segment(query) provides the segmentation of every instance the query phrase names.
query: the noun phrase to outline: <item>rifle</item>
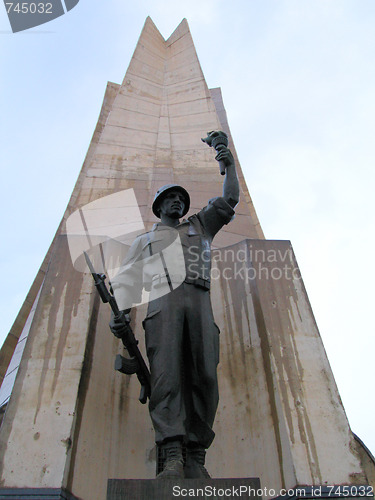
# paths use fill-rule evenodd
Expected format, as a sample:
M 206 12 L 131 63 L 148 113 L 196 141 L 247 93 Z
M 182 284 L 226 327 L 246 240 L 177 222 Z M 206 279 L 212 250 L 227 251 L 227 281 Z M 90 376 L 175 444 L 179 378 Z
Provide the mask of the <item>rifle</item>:
M 138 343 L 130 326 L 130 320 L 125 312 L 119 310 L 115 297 L 110 292 L 107 288 L 105 281 L 106 275 L 96 273 L 90 260 L 86 252 L 83 252 L 88 266 L 92 275 L 98 292 L 103 303 L 109 303 L 115 317 L 115 322 L 123 325 L 123 327 L 119 332 L 118 336 L 131 357 L 127 359 L 120 354 L 116 355 L 115 364 L 115 369 L 122 373 L 130 375 L 136 373 L 141 386 L 139 401 L 144 405 L 150 396 L 151 391 L 150 380 L 150 373 L 141 353 L 138 347 Z

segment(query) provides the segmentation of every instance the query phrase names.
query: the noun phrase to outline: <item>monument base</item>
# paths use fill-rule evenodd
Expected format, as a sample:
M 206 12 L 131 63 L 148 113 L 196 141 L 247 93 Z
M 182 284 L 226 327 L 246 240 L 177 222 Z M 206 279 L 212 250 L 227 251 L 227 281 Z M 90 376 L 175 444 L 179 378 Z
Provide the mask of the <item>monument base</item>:
M 240 498 L 255 499 L 262 499 L 259 478 L 223 478 L 219 479 L 188 479 L 170 480 L 112 479 L 108 479 L 107 500 L 173 500 L 185 497 L 191 498 L 216 500 Z
M 74 496 L 69 493 L 69 492 L 62 488 L 0 488 L 0 500 L 67 500 L 79 500 Z

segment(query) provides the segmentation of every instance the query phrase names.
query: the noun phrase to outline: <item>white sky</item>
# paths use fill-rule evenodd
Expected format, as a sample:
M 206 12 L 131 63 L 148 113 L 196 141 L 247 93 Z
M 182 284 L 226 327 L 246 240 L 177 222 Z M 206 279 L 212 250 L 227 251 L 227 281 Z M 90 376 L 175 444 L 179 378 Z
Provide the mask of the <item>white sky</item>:
M 373 378 L 374 336 L 373 309 L 375 273 L 372 261 L 374 244 L 375 116 L 375 0 L 190 0 L 184 3 L 173 0 L 139 0 L 135 2 L 120 0 L 81 0 L 73 10 L 60 18 L 27 32 L 12 34 L 4 8 L 0 7 L 0 148 L 2 189 L 1 208 L 1 231 L 0 344 L 4 340 L 42 261 L 63 214 L 82 164 L 96 124 L 107 81 L 121 83 L 147 15 L 151 17 L 166 39 L 185 16 L 188 20 L 199 58 L 209 87 L 221 87 L 233 137 L 244 174 L 266 237 L 270 239 L 291 239 L 316 318 L 352 429 L 375 454 Z

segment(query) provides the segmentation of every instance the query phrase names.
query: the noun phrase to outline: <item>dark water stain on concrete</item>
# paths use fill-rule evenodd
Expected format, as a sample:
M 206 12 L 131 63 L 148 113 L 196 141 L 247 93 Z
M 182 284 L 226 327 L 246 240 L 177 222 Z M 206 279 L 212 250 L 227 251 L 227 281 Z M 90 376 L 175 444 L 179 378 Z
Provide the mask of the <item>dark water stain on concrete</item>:
M 266 350 L 270 353 L 264 358 L 268 373 L 272 366 L 267 360 L 272 353 L 278 377 L 278 385 L 284 410 L 283 414 L 287 424 L 291 443 L 302 442 L 305 447 L 312 480 L 322 482 L 322 478 L 319 468 L 319 461 L 310 420 L 306 410 L 304 402 L 308 396 L 304 391 L 304 369 L 299 356 L 299 351 L 296 341 L 297 335 L 310 335 L 317 332 L 305 331 L 309 326 L 304 320 L 298 304 L 304 302 L 305 306 L 309 305 L 306 293 L 302 285 L 302 295 L 298 294 L 292 279 L 287 279 L 287 275 L 280 279 L 256 280 L 259 291 L 259 307 L 262 311 L 265 327 L 268 334 L 266 346 L 266 336 L 264 336 Z M 272 269 L 281 268 L 286 264 L 292 269 L 298 269 L 290 243 L 279 241 L 268 241 L 257 244 L 259 246 L 265 246 L 268 252 L 278 256 L 276 262 L 257 262 L 258 270 L 260 264 L 267 267 L 272 276 Z M 296 305 L 297 317 L 294 317 L 292 302 Z M 297 430 L 295 426 L 294 414 L 297 418 Z M 294 402 L 290 406 L 290 400 Z
M 311 424 L 304 403 L 307 396 L 303 391 L 304 369 L 299 356 L 297 337 L 303 329 L 310 328 L 298 306 L 300 301 L 310 311 L 307 297 L 302 284 L 302 295 L 296 289 L 292 278 L 286 274 L 279 279 L 279 269 L 284 269 L 286 265 L 291 269 L 298 269 L 290 243 L 286 241 L 247 240 L 219 251 L 216 255 L 222 293 L 222 311 L 225 321 L 225 328 L 228 340 L 225 365 L 222 372 L 228 379 L 236 396 L 233 400 L 237 401 L 240 396 L 237 392 L 242 389 L 241 397 L 251 400 L 251 387 L 254 381 L 248 380 L 247 373 L 254 373 L 250 364 L 253 359 L 251 338 L 259 336 L 261 353 L 272 421 L 282 486 L 285 487 L 286 480 L 284 475 L 285 461 L 285 453 L 290 454 L 292 444 L 298 441 L 304 443 L 312 479 L 321 481 L 318 456 Z M 223 257 L 228 248 L 247 253 L 245 262 L 237 262 Z M 283 448 L 285 428 L 278 418 L 285 420 L 289 435 L 285 440 L 291 442 L 289 450 Z M 235 272 L 241 264 L 245 268 L 243 273 Z M 277 397 L 281 400 L 283 407 L 281 415 Z M 256 332 L 250 332 L 252 324 L 256 324 Z M 248 307 L 251 299 L 254 311 Z M 229 268 L 233 269 L 229 280 Z M 308 331 L 308 335 L 317 333 Z M 251 341 L 246 345 L 248 337 Z M 223 277 L 225 271 L 227 278 Z
M 35 425 L 41 405 L 42 398 L 47 375 L 51 359 L 55 359 L 55 365 L 51 391 L 51 398 L 53 396 L 59 376 L 64 351 L 68 335 L 70 331 L 72 317 L 76 315 L 79 306 L 80 298 L 82 293 L 83 273 L 76 272 L 72 265 L 67 244 L 66 235 L 62 235 L 57 238 L 54 251 L 52 255 L 48 273 L 46 280 L 43 299 L 44 299 L 44 308 L 45 314 L 48 314 L 47 335 L 43 357 L 43 361 L 42 372 L 38 392 L 38 396 L 34 420 Z M 58 317 L 62 315 L 62 324 L 60 328 L 57 323 Z M 54 347 L 57 333 L 58 337 L 57 346 L 54 351 Z
M 271 416 L 273 423 L 273 428 L 275 436 L 277 452 L 279 459 L 279 468 L 281 480 L 281 485 L 284 489 L 286 484 L 285 480 L 283 462 L 283 450 L 281 440 L 279 420 L 276 402 L 276 388 L 273 379 L 271 355 L 271 351 L 272 347 L 270 346 L 264 314 L 257 281 L 255 276 L 259 276 L 259 273 L 254 272 L 249 274 L 255 278 L 249 280 L 251 294 L 253 301 L 256 322 L 261 344 L 261 349 L 264 366 L 264 370 L 269 399 Z M 256 263 L 254 267 L 248 245 L 248 255 L 249 265 L 257 271 Z

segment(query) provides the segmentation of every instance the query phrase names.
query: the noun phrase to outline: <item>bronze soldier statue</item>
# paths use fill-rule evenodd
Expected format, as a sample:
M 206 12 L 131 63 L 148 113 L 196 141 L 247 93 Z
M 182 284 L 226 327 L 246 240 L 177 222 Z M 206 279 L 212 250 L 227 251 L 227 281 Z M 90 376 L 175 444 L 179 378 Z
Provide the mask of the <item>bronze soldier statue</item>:
M 195 478 L 210 477 L 205 467 L 205 455 L 214 438 L 213 425 L 218 403 L 217 367 L 219 360 L 219 330 L 214 320 L 210 298 L 210 249 L 212 240 L 218 231 L 234 217 L 234 207 L 239 203 L 239 185 L 233 157 L 229 149 L 222 143 L 215 147 L 218 152 L 216 158 L 225 174 L 222 196 L 210 200 L 200 212 L 180 221 L 189 212 L 190 200 L 188 192 L 181 186 L 172 184 L 161 187 L 156 193 L 152 208 L 153 212 L 160 220 L 148 233 L 138 236 L 131 247 L 127 258 L 119 273 L 111 282 L 120 309 L 127 309 L 140 298 L 142 287 L 151 292 L 147 315 L 143 322 L 145 333 L 146 347 L 151 373 L 151 390 L 149 409 L 155 432 L 155 441 L 166 458 L 163 470 L 157 478 Z M 176 239 L 180 242 L 182 250 L 179 257 L 183 265 L 183 275 L 177 276 L 165 260 L 160 258 Z M 110 326 L 113 333 L 118 334 L 119 326 L 112 317 Z M 186 446 L 186 461 L 184 466 L 182 451 Z M 156 270 L 156 256 L 159 263 Z

